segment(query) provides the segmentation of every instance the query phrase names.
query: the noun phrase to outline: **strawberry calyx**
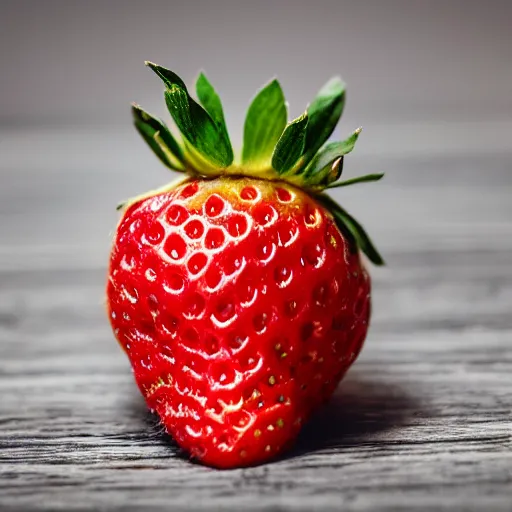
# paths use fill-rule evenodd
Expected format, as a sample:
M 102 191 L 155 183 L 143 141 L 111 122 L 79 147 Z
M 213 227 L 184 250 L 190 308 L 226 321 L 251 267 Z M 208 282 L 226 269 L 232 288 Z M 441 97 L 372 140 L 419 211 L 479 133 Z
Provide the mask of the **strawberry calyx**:
M 185 174 L 181 180 L 121 203 L 118 208 L 125 207 L 153 195 L 171 190 L 185 181 L 194 178 L 213 179 L 224 176 L 237 176 L 285 182 L 305 190 L 316 198 L 331 214 L 340 230 L 377 265 L 385 263 L 362 226 L 324 191 L 328 189 L 348 186 L 353 184 L 380 180 L 384 174 L 371 174 L 341 181 L 344 157 L 353 150 L 362 129 L 358 128 L 343 141 L 327 142 L 341 116 L 344 107 L 346 86 L 338 76 L 327 82 L 301 116 L 288 123 L 286 101 L 279 82 L 275 79 L 263 87 L 254 98 L 248 110 L 244 126 L 243 146 L 240 159 L 236 161 L 227 128 L 221 100 L 204 73 L 200 73 L 196 83 L 197 102 L 190 94 L 183 80 L 172 71 L 151 62 L 145 63 L 163 81 L 166 105 L 181 136 L 180 142 L 163 121 L 142 109 L 138 104 L 132 104 L 132 113 L 136 129 L 164 165 L 174 171 Z

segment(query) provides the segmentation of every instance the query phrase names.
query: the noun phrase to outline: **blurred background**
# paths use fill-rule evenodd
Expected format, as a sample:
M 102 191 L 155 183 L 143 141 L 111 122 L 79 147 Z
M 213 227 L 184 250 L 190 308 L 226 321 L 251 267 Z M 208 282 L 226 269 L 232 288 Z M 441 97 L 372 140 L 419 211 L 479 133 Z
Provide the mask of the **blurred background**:
M 170 177 L 131 127 L 129 105 L 132 100 L 167 119 L 160 81 L 143 65 L 146 58 L 177 71 L 191 86 L 200 69 L 204 69 L 222 96 L 232 139 L 240 144 L 245 111 L 254 92 L 274 75 L 280 79 L 290 105 L 290 116 L 299 115 L 328 77 L 339 73 L 348 84 L 348 101 L 336 137 L 341 138 L 361 124 L 365 130 L 356 150 L 345 162 L 346 176 L 362 172 L 388 172 L 381 184 L 351 190 L 344 201 L 366 223 L 383 250 L 407 249 L 411 237 L 421 244 L 464 244 L 478 229 L 483 235 L 482 243 L 492 243 L 505 217 L 508 191 L 497 185 L 510 184 L 510 162 L 501 157 L 509 149 L 512 130 L 511 2 L 459 0 L 436 2 L 400 0 L 314 1 L 254 0 L 120 1 L 17 0 L 0 2 L 0 268 L 80 266 L 104 267 L 111 233 L 117 218 L 114 208 L 117 201 L 168 181 Z M 465 210 L 487 192 L 495 195 L 493 201 L 468 226 Z

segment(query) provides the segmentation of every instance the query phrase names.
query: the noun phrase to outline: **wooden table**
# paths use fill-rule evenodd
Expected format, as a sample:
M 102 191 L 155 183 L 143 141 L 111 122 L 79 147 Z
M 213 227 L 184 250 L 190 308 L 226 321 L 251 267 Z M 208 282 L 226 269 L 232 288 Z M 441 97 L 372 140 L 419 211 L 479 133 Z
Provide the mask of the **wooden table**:
M 218 471 L 190 463 L 181 456 L 146 409 L 134 385 L 127 360 L 115 342 L 104 315 L 103 292 L 109 235 L 116 223 L 115 201 L 164 182 L 168 178 L 131 131 L 73 129 L 0 130 L 0 510 L 156 510 L 213 508 L 227 510 L 512 510 L 512 166 L 511 125 L 480 125 L 396 126 L 375 124 L 346 165 L 347 174 L 387 171 L 385 181 L 340 192 L 338 197 L 365 224 L 387 259 L 388 267 L 372 270 L 374 286 L 374 318 L 365 349 L 330 403 L 307 427 L 295 450 L 285 458 L 253 469 Z

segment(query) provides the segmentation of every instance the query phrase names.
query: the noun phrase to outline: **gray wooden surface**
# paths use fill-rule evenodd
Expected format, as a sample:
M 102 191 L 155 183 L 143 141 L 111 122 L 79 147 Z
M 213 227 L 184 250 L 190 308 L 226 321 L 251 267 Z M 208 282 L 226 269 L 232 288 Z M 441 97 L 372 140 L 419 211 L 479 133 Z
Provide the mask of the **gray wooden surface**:
M 165 181 L 166 175 L 130 131 L 39 130 L 0 131 L 0 510 L 171 510 L 212 508 L 230 510 L 512 510 L 512 166 L 511 125 L 373 126 L 369 128 L 368 140 L 347 160 L 346 173 L 387 171 L 386 180 L 337 195 L 368 228 L 388 261 L 388 267 L 372 270 L 374 289 L 374 318 L 365 349 L 332 400 L 307 427 L 295 450 L 283 459 L 250 470 L 216 471 L 186 461 L 148 413 L 132 379 L 128 363 L 111 335 L 103 309 L 103 290 L 109 235 L 116 222 L 115 201 Z

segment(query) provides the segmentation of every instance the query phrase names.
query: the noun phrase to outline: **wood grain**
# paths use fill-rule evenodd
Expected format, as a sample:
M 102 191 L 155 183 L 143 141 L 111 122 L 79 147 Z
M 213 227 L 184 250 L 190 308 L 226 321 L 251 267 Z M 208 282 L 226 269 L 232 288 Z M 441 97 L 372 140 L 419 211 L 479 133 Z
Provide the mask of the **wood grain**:
M 0 199 L 0 510 L 180 510 L 184 509 L 261 510 L 512 510 L 512 201 L 512 153 L 505 150 L 491 156 L 481 151 L 437 154 L 435 160 L 419 150 L 403 155 L 391 152 L 381 159 L 364 152 L 351 169 L 372 167 L 372 171 L 389 171 L 385 183 L 353 190 L 345 202 L 363 220 L 384 252 L 389 266 L 373 270 L 374 302 L 373 325 L 363 353 L 329 404 L 306 428 L 295 450 L 285 458 L 257 468 L 219 472 L 190 463 L 179 452 L 146 409 L 133 382 L 128 363 L 112 338 L 103 309 L 104 264 L 110 232 L 116 221 L 110 207 L 133 187 L 154 185 L 138 176 L 137 160 L 126 166 L 127 182 L 120 183 L 118 169 L 106 165 L 115 161 L 113 152 L 91 157 L 83 167 L 64 158 L 45 168 L 61 148 L 57 134 L 28 134 L 8 135 L 14 147 L 29 135 L 44 154 L 2 159 Z M 81 140 L 90 147 L 101 145 L 97 136 L 82 134 Z

